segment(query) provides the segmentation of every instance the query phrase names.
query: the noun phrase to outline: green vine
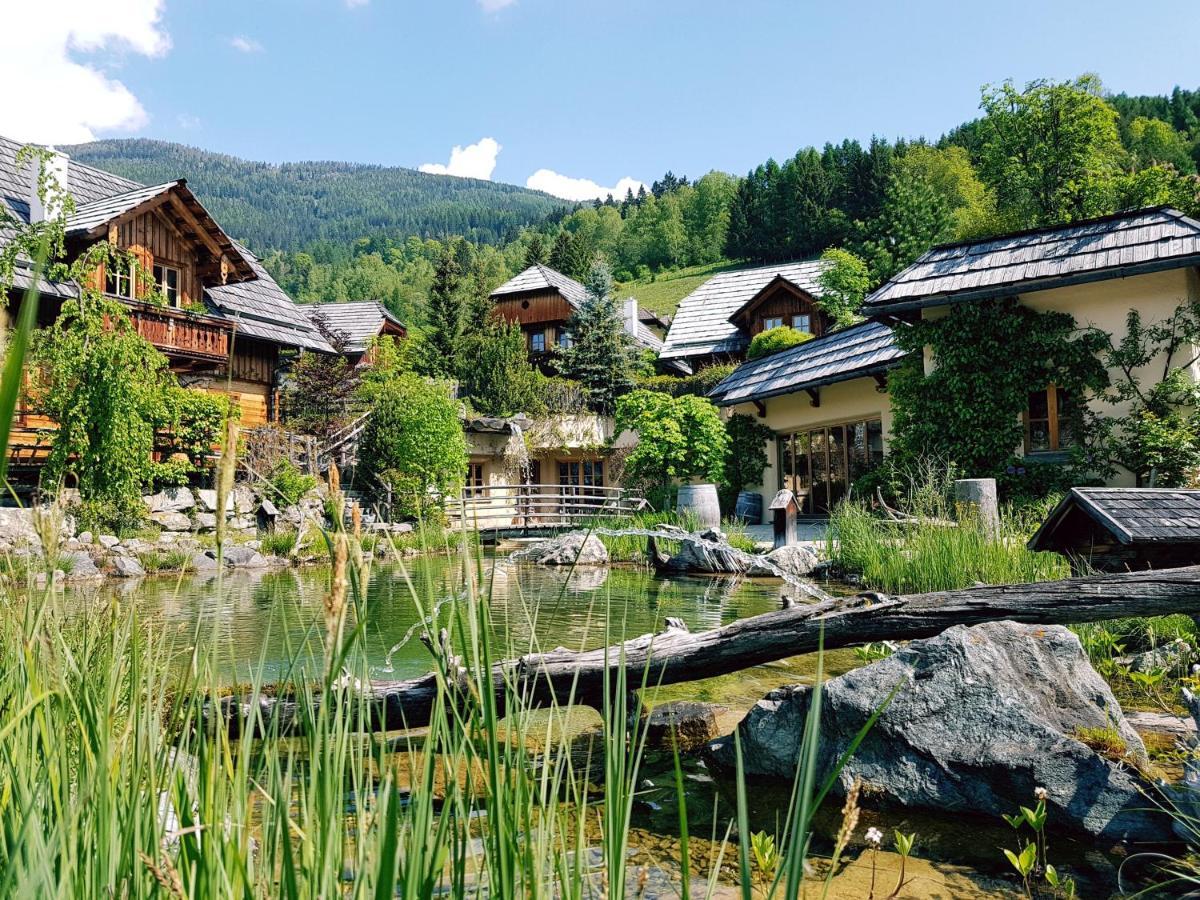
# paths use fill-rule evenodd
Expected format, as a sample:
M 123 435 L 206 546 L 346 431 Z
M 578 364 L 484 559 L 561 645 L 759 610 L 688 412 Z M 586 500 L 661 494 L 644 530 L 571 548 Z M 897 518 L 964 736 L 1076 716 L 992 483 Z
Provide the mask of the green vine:
M 766 450 L 767 442 L 775 436 L 772 430 L 746 414 L 735 414 L 726 421 L 725 426 L 729 441 L 724 464 L 724 481 L 721 500 L 723 508 L 732 510 L 738 493 L 747 486 L 761 484 L 768 461 Z
M 921 458 L 940 458 L 971 477 L 997 476 L 1014 492 L 1041 493 L 1051 481 L 1079 481 L 1082 471 L 1100 475 L 1107 457 L 1095 446 L 1102 429 L 1084 402 L 1075 402 L 1065 413 L 1062 426 L 1077 438 L 1069 459 L 1049 469 L 1012 456 L 1023 440 L 1022 412 L 1026 409 L 1029 392 L 1054 384 L 1079 401 L 1105 391 L 1110 379 L 1099 355 L 1108 344 L 1108 335 L 1094 329 L 1079 329 L 1071 315 L 1059 312 L 1039 313 L 1008 300 L 956 305 L 944 316 L 896 328 L 897 344 L 911 355 L 888 383 L 895 410 L 891 454 L 899 465 L 910 465 Z M 926 374 L 922 356 L 928 347 L 936 365 Z

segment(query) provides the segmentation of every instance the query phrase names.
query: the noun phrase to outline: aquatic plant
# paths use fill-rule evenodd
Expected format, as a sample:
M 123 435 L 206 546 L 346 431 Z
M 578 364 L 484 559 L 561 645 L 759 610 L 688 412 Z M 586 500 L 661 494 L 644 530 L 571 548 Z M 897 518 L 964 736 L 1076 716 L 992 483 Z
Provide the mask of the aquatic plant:
M 1031 807 L 1021 806 L 1016 814 L 1001 816 L 1020 836 L 1025 828 L 1032 830 L 1034 837 L 1032 841 L 1027 839 L 1017 852 L 1003 847 L 1002 851 L 1012 867 L 1021 876 L 1025 896 L 1033 898 L 1035 884 L 1042 879 L 1051 886 L 1054 898 L 1075 898 L 1076 887 L 1073 879 L 1064 875 L 1048 862 L 1048 846 L 1046 834 L 1048 791 L 1041 786 L 1034 789 L 1035 806 Z

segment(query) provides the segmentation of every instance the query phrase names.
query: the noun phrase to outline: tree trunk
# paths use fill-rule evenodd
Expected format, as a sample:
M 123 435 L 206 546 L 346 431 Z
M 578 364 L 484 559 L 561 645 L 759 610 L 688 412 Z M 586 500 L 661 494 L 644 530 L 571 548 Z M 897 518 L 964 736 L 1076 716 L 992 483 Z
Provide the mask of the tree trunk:
M 793 606 L 699 633 L 690 633 L 676 620 L 669 620 L 663 633 L 637 637 L 619 645 L 579 653 L 560 649 L 495 664 L 490 679 L 501 707 L 508 690 L 531 705 L 564 704 L 601 705 L 606 678 L 615 690 L 622 660 L 627 686 L 679 683 L 722 675 L 819 649 L 832 649 L 884 640 L 908 640 L 933 636 L 952 626 L 1002 620 L 1030 623 L 1069 624 L 1127 617 L 1200 612 L 1200 565 L 1186 568 L 1075 578 L 1043 583 L 975 587 L 961 590 L 889 597 L 871 592 L 810 605 Z M 435 673 L 406 681 L 376 682 L 361 688 L 367 700 L 367 720 L 358 724 L 365 730 L 389 730 L 426 726 L 439 689 L 466 697 L 468 677 L 451 661 L 457 684 L 442 688 Z M 299 724 L 297 703 L 284 697 L 259 697 L 255 705 L 237 696 L 222 699 L 211 710 L 234 735 L 249 724 L 258 729 L 277 715 L 281 732 L 294 732 Z

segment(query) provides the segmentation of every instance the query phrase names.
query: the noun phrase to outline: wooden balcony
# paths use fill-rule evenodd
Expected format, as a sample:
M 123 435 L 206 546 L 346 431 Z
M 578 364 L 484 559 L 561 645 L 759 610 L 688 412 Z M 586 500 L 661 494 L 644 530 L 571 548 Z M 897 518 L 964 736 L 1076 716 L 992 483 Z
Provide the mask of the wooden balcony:
M 167 356 L 202 362 L 226 362 L 229 356 L 233 324 L 224 320 L 208 316 L 186 313 L 176 309 L 126 301 L 132 321 L 139 334 Z

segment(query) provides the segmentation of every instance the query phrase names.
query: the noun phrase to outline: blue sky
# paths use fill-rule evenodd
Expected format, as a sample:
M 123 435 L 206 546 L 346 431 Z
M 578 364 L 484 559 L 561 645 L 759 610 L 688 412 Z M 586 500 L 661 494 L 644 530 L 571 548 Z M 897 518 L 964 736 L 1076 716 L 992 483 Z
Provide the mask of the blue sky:
M 520 185 L 541 168 L 611 187 L 624 177 L 650 181 L 668 169 L 694 177 L 713 167 L 741 173 L 768 156 L 785 157 L 803 146 L 849 137 L 937 135 L 976 113 L 981 83 L 1098 72 L 1112 91 L 1162 93 L 1176 84 L 1200 87 L 1195 35 L 1200 32 L 1200 3 L 1167 1 L 1133 8 L 1118 2 L 829 2 L 623 0 L 43 0 L 0 13 L 5 18 L 33 16 L 39 52 L 59 41 L 64 66 L 98 72 L 97 114 L 65 112 L 58 122 L 46 111 L 0 111 L 0 131 L 24 130 L 17 138 L 64 141 L 81 135 L 157 137 L 261 160 L 335 159 L 409 166 L 449 163 L 452 147 L 494 140 L 467 153 L 457 168 Z

